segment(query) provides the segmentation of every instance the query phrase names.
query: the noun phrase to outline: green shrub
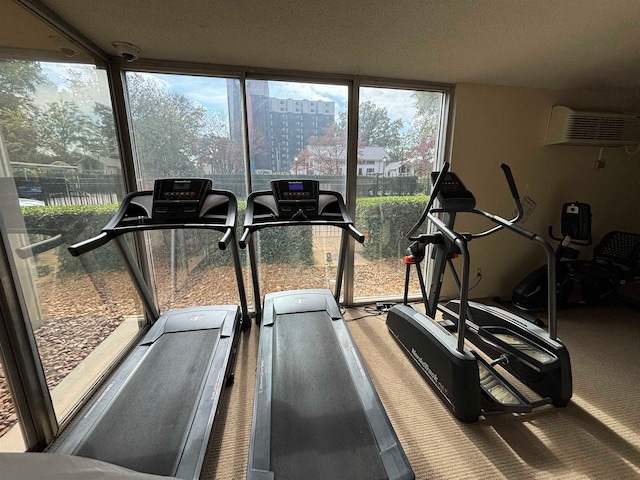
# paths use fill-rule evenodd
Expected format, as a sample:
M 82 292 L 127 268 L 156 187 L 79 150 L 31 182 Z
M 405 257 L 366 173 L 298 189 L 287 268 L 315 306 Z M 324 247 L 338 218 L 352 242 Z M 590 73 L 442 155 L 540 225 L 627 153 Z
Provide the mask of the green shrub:
M 271 264 L 287 264 L 293 266 L 308 266 L 313 265 L 313 250 L 312 227 L 308 225 L 304 226 L 299 226 L 272 228 L 263 230 L 259 232 L 260 244 L 260 256 L 261 262 Z
M 358 199 L 356 207 L 356 228 L 366 234 L 363 256 L 370 260 L 398 258 L 403 255 L 409 243 L 404 236 L 420 217 L 429 197 L 424 195 L 416 196 L 393 196 L 362 198 Z
M 58 275 L 63 277 L 69 274 L 82 273 L 98 268 L 105 270 L 122 270 L 124 266 L 123 261 L 112 243 L 95 250 L 92 254 L 74 258 L 67 250 L 67 246 L 87 239 L 99 234 L 118 209 L 118 204 L 110 205 L 27 207 L 22 210 L 27 230 L 30 234 L 32 243 L 41 240 L 41 235 L 63 235 L 65 243 L 56 249 L 58 261 Z M 313 265 L 313 251 L 312 232 L 310 226 L 267 229 L 259 234 L 261 262 L 276 264 L 305 265 Z M 233 258 L 229 251 L 222 251 L 217 247 L 222 234 L 218 232 L 192 229 L 177 231 L 173 240 L 176 246 L 175 257 L 178 264 L 187 265 L 186 252 L 197 257 L 201 255 L 200 265 L 218 266 L 223 265 L 233 265 Z M 171 230 L 162 230 L 152 233 L 150 240 L 154 257 L 161 261 L 168 261 L 171 255 L 172 235 Z M 246 202 L 239 202 L 236 234 L 239 238 L 242 234 Z M 243 263 L 246 257 L 241 251 L 240 256 Z
M 364 256 L 370 260 L 397 258 L 403 255 L 409 243 L 403 236 L 417 220 L 428 200 L 428 195 L 414 196 L 394 196 L 359 198 L 356 207 L 356 227 L 367 236 L 364 245 Z M 67 246 L 97 235 L 115 213 L 118 206 L 114 204 L 107 205 L 32 207 L 23 208 L 23 213 L 27 230 L 36 242 L 39 238 L 37 234 L 55 235 L 61 233 L 65 241 L 56 251 L 59 262 L 58 274 L 63 276 L 72 273 L 84 272 L 86 268 L 80 258 L 72 257 L 67 250 Z M 286 264 L 294 266 L 307 266 L 313 264 L 313 249 L 312 226 L 301 226 L 264 229 L 258 235 L 261 262 L 272 264 Z M 175 236 L 177 261 L 184 264 L 187 260 L 180 255 L 186 252 L 201 255 L 203 264 L 215 266 L 232 264 L 231 252 L 219 251 L 218 244 L 222 234 L 199 230 L 185 230 Z M 107 245 L 95 251 L 93 257 L 98 268 L 108 270 L 121 270 L 124 264 L 113 245 Z M 171 230 L 165 230 L 150 236 L 155 258 L 166 260 L 171 256 Z M 238 218 L 236 232 L 238 239 L 242 234 L 246 202 L 240 201 L 238 207 Z M 88 258 L 84 262 L 91 267 L 94 261 Z M 244 263 L 245 256 L 241 252 L 241 258 Z
M 99 234 L 101 230 L 115 213 L 118 205 L 112 204 L 105 205 L 89 205 L 29 207 L 23 209 L 23 215 L 27 231 L 32 242 L 41 239 L 40 235 L 54 236 L 61 233 L 64 243 L 56 248 L 56 252 L 59 264 L 57 274 L 63 277 L 68 274 L 82 272 L 86 270 L 80 258 L 72 256 L 67 250 L 68 246 Z M 114 270 L 123 268 L 120 256 L 112 245 L 108 245 L 93 252 L 95 261 L 101 269 Z M 84 261 L 90 266 L 92 260 L 88 259 Z

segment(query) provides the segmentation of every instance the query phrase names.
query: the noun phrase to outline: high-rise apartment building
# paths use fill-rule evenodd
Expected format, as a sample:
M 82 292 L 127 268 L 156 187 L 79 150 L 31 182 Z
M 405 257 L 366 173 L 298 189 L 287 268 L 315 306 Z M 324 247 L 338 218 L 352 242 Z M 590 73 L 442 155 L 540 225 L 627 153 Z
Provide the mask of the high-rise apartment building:
M 247 117 L 250 136 L 250 154 L 252 158 L 252 168 L 259 171 L 278 172 L 289 172 L 295 157 L 304 149 L 310 138 L 322 136 L 326 128 L 335 123 L 335 102 L 284 99 L 269 97 L 268 81 L 247 81 Z M 231 140 L 238 141 L 242 138 L 241 108 L 238 81 L 227 80 Z

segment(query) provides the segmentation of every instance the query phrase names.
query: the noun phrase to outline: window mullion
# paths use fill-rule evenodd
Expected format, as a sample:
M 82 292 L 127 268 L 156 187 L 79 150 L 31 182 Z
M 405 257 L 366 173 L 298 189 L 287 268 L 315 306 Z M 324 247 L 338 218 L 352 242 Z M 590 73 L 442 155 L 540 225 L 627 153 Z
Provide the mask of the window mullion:
M 346 198 L 345 198 L 347 209 L 351 217 L 355 220 L 356 212 L 357 180 L 358 136 L 359 86 L 359 80 L 354 79 L 349 87 L 348 106 L 347 150 L 346 185 Z M 343 299 L 345 305 L 352 305 L 354 297 L 354 264 L 355 244 L 353 238 L 349 237 L 345 263 Z

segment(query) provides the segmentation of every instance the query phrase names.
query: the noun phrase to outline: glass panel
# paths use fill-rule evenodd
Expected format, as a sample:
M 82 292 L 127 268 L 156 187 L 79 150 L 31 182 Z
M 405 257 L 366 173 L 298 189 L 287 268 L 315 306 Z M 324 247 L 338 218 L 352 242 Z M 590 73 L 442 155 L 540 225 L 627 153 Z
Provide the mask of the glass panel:
M 365 298 L 398 296 L 403 294 L 406 267 L 403 261 L 409 242 L 403 236 L 419 218 L 427 201 L 428 177 L 440 155 L 437 149 L 442 112 L 443 94 L 438 92 L 366 87 L 360 89 L 359 122 L 359 143 L 357 177 L 357 202 L 355 223 L 367 236 L 364 245 L 356 244 L 354 283 L 354 298 Z M 418 294 L 420 290 L 415 268 L 412 268 L 410 294 Z
M 271 189 L 271 179 L 303 177 L 320 180 L 320 188 L 345 193 L 346 177 L 347 131 L 345 120 L 347 109 L 348 87 L 339 85 L 276 81 L 248 80 L 246 84 L 252 187 L 254 191 Z M 301 226 L 267 229 L 259 232 L 260 270 L 261 293 L 301 288 L 334 288 L 341 230 L 335 227 Z
M 8 235 L 27 309 L 57 416 L 60 420 L 69 412 L 137 332 L 140 309 L 119 266 L 119 259 L 110 245 L 97 254 L 101 267 L 108 266 L 107 274 L 101 278 L 99 268 L 92 267 L 88 275 L 79 260 L 71 257 L 66 246 L 96 235 L 115 211 L 124 189 L 106 74 L 90 65 L 0 60 L 0 112 L 2 164 L 1 189 L 4 223 L 11 226 Z M 52 241 L 35 252 L 19 248 L 48 239 Z
M 16 412 L 9 388 L 9 386 L 2 363 L 0 361 L 0 452 L 20 452 L 25 451 L 25 447 L 21 429 L 21 425 L 17 418 Z
M 136 151 L 136 165 L 140 189 L 152 189 L 155 179 L 171 177 L 203 177 L 212 179 L 214 189 L 231 190 L 239 200 L 240 226 L 244 213 L 246 189 L 239 80 L 213 77 L 127 72 L 126 77 Z M 222 252 L 217 249 L 220 232 L 198 230 L 153 231 L 147 234 L 155 278 L 155 286 L 161 311 L 171 308 L 216 304 L 239 304 L 237 284 L 230 250 Z M 250 276 L 247 270 L 243 272 L 246 286 Z

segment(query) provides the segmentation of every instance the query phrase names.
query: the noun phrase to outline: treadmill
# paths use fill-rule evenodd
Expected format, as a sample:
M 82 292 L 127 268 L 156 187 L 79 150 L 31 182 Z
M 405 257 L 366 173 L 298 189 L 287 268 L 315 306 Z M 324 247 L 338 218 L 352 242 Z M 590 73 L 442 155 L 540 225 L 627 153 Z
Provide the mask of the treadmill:
M 349 234 L 362 244 L 364 236 L 356 230 L 339 192 L 319 190 L 319 182 L 314 180 L 273 180 L 272 190 L 254 192 L 248 197 L 244 231 L 239 243 L 241 248 L 249 247 L 249 253 L 258 321 L 261 326 L 247 477 L 252 480 L 304 478 L 308 479 L 414 479 L 413 472 L 350 334 L 338 306 Z M 253 234 L 260 229 L 294 225 L 331 225 L 342 229 L 335 293 L 325 289 L 298 290 L 270 293 L 264 297 L 264 309 L 260 311 L 260 291 Z
M 113 240 L 125 263 L 134 285 L 140 295 L 150 323 L 137 342 L 59 439 L 55 440 L 48 451 L 97 459 L 141 472 L 190 479 L 200 478 L 223 386 L 232 382 L 239 330 L 248 328 L 250 324 L 235 232 L 237 201 L 231 192 L 211 189 L 212 184 L 210 179 L 164 179 L 155 181 L 154 190 L 131 193 L 125 197 L 118 211 L 98 236 L 69 247 L 70 254 L 78 256 L 98 248 Z M 156 229 L 208 229 L 224 232 L 217 246 L 222 250 L 231 247 L 241 305 L 203 306 L 170 310 L 160 315 L 123 234 Z

